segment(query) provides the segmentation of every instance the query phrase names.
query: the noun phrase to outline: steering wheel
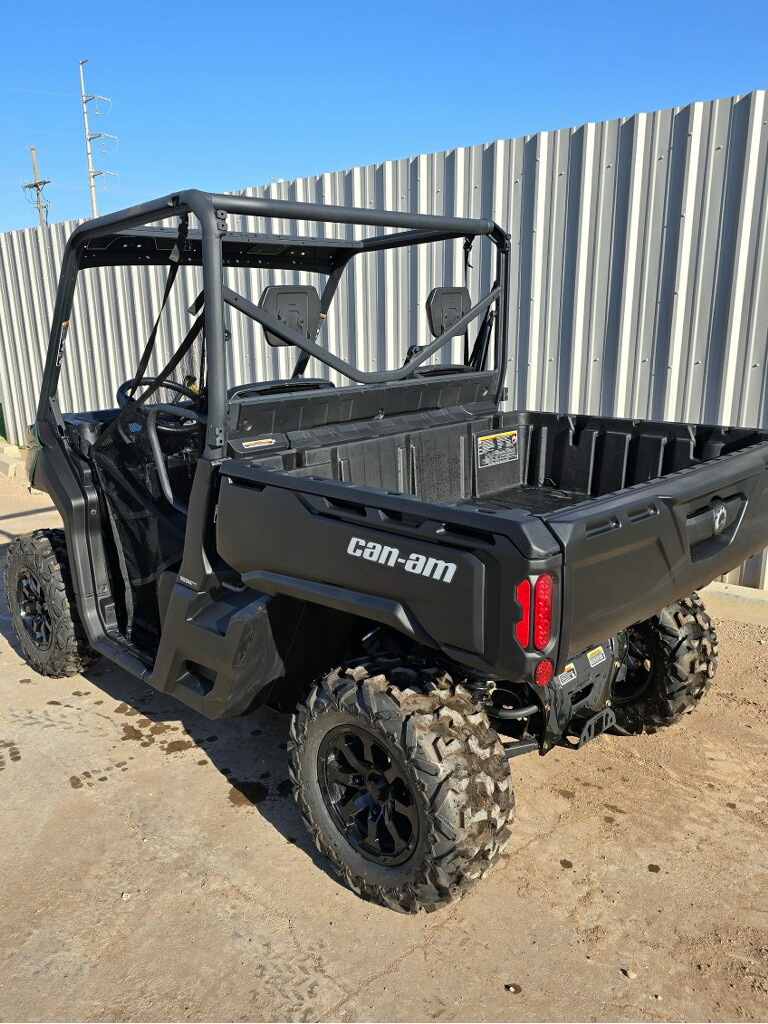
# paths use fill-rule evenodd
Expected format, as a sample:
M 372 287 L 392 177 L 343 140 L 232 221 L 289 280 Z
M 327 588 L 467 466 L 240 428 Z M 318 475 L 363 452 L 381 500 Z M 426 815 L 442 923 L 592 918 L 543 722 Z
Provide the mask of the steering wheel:
M 190 433 L 196 431 L 199 427 L 199 423 L 192 421 L 185 421 L 181 418 L 170 416 L 163 418 L 161 413 L 157 420 L 157 430 L 172 433 Z M 156 378 L 143 378 L 137 381 L 129 380 L 122 383 L 117 390 L 116 397 L 118 406 L 122 409 L 133 403 L 136 399 L 127 392 L 143 386 L 148 387 L 156 383 Z M 199 398 L 199 394 L 184 385 L 169 380 L 163 382 L 161 387 L 181 395 L 196 407 Z M 144 403 L 137 406 L 135 411 L 146 419 L 148 415 L 148 411 Z M 179 408 L 184 409 L 185 403 L 179 403 Z

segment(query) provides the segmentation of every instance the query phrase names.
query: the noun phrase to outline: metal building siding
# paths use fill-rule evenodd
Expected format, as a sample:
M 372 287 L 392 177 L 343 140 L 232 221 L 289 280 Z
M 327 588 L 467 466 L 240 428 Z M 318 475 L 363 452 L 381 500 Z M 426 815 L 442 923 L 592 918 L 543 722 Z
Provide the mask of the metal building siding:
M 511 405 L 557 411 L 768 426 L 766 363 L 768 355 L 768 93 L 757 93 L 368 166 L 247 190 L 245 194 L 318 202 L 495 218 L 512 234 L 512 307 L 508 380 Z M 426 341 L 425 298 L 436 283 L 463 281 L 464 261 L 461 241 L 421 250 L 410 263 L 402 251 L 366 257 L 341 284 L 322 337 L 334 352 L 372 367 L 400 364 L 408 344 Z M 63 374 L 62 407 L 95 407 L 113 402 L 113 381 L 131 375 L 163 295 L 164 267 L 89 271 L 78 291 Z M 76 222 L 0 234 L 0 395 L 10 438 L 23 441 L 24 425 L 33 418 L 63 246 Z M 233 381 L 291 374 L 291 350 L 268 348 L 254 323 L 230 312 L 234 336 L 230 358 Z M 181 274 L 161 327 L 158 358 L 166 357 L 192 321 L 187 311 L 200 286 L 199 273 Z M 473 294 L 493 279 L 490 257 L 476 244 L 468 279 Z M 758 555 L 730 577 L 753 586 L 767 586 L 766 558 Z M 228 280 L 256 302 L 268 277 L 232 270 Z M 320 227 L 318 233 L 356 234 L 353 226 Z M 260 226 L 287 233 L 293 225 L 275 219 Z M 87 323 L 97 344 L 78 345 Z M 318 225 L 298 223 L 298 233 L 315 234 Z M 271 279 L 288 282 L 302 277 L 283 271 Z

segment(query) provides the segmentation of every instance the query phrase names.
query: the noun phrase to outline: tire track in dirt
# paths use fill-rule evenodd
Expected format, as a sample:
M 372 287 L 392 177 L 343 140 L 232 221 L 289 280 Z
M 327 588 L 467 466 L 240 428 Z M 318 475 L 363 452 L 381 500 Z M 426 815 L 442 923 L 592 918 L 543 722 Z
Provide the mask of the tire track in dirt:
M 0 740 L 0 771 L 4 770 L 9 766 L 21 761 L 21 753 L 18 744 L 14 741 Z

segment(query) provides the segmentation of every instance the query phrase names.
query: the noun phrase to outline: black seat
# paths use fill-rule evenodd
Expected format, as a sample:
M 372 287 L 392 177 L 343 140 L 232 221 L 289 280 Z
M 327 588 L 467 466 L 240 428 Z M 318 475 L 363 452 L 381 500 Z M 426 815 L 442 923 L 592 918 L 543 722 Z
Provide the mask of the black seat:
M 471 300 L 467 287 L 449 287 L 441 286 L 432 289 L 426 301 L 426 310 L 430 331 L 434 337 L 438 337 L 446 332 L 463 316 L 471 309 Z M 430 373 L 467 372 L 467 365 L 448 366 L 440 364 L 431 366 L 424 366 L 416 372 L 422 374 Z M 425 346 L 411 345 L 407 351 L 404 365 L 408 364 Z
M 320 321 L 320 298 L 316 289 L 310 285 L 270 285 L 264 289 L 259 302 L 260 307 L 291 328 L 313 340 L 317 334 Z M 293 378 L 243 384 L 232 387 L 228 390 L 228 399 L 234 399 L 335 387 L 332 382 L 321 378 L 304 378 L 301 374 L 308 358 L 305 353 L 301 353 Z M 265 329 L 266 340 L 272 346 L 291 347 L 290 343 L 285 341 Z

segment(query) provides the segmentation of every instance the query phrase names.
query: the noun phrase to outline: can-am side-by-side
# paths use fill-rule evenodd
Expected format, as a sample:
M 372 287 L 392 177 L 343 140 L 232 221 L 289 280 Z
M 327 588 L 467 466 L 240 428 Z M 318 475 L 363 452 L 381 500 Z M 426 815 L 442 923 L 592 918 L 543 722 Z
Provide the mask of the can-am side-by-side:
M 510 240 L 493 221 L 355 209 L 186 191 L 78 226 L 65 250 L 34 433 L 31 481 L 52 496 L 64 529 L 35 531 L 12 542 L 4 577 L 13 625 L 26 658 L 41 673 L 61 677 L 85 670 L 99 655 L 211 718 L 242 714 L 266 702 L 292 712 L 289 753 L 295 796 L 318 847 L 357 893 L 398 910 L 436 909 L 463 892 L 495 862 L 508 837 L 514 809 L 508 758 L 561 745 L 579 748 L 601 732 L 630 733 L 671 724 L 697 705 L 716 670 L 718 639 L 696 591 L 768 545 L 768 433 L 753 429 L 505 410 Z M 77 280 L 102 268 L 167 265 L 167 286 L 145 345 L 105 408 L 62 412 L 57 395 L 68 348 L 89 336 L 72 311 Z M 431 282 L 415 334 L 375 347 L 399 355 L 390 368 L 356 366 L 353 353 L 365 350 L 367 325 L 333 297 L 358 260 L 399 258 L 399 250 L 442 244 L 485 252 L 488 286 L 477 296 L 453 280 Z M 168 297 L 184 274 L 196 282 L 187 328 L 161 356 L 157 337 Z M 313 238 L 257 231 L 260 217 L 321 224 Z M 243 379 L 242 366 L 293 366 L 275 379 Z M 271 353 L 268 360 L 242 357 L 243 338 Z M 326 320 L 345 317 L 335 343 L 328 342 Z

